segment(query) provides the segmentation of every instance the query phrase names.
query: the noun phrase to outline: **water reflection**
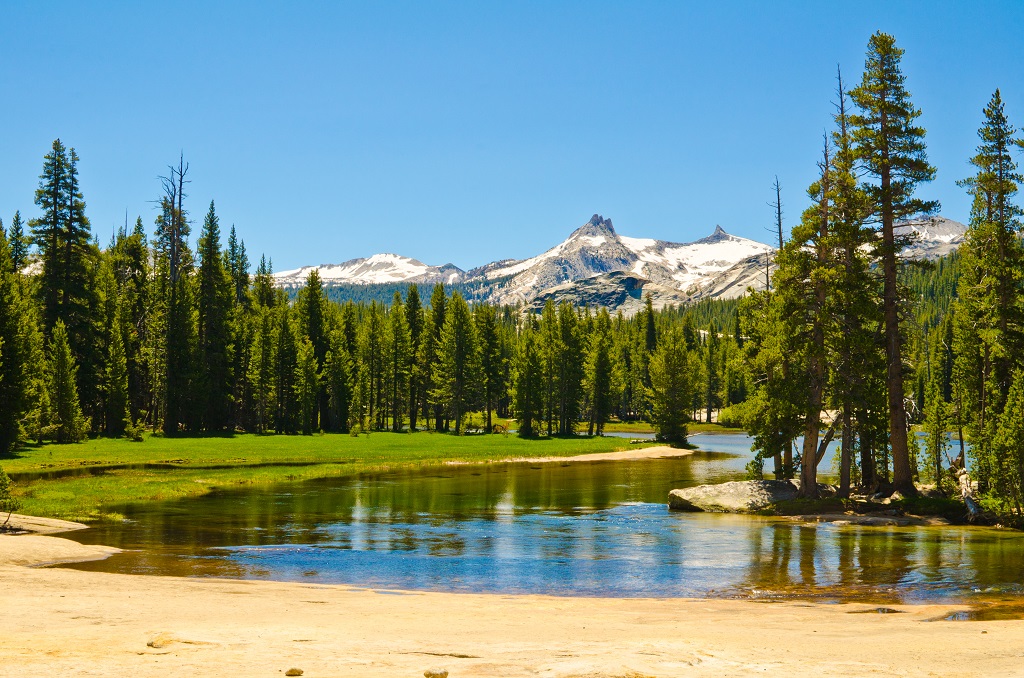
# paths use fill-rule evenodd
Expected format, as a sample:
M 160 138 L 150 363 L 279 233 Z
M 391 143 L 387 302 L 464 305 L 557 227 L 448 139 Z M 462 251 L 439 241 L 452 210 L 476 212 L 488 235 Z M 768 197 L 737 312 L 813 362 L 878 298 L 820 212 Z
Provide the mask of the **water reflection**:
M 1024 574 L 1024 540 L 1019 533 L 961 528 L 866 528 L 825 524 L 805 525 L 774 519 L 724 515 L 668 513 L 664 503 L 669 489 L 738 478 L 749 455 L 704 453 L 689 457 L 645 461 L 457 466 L 217 493 L 197 499 L 117 508 L 131 521 L 72 534 L 73 539 L 136 549 L 99 562 L 77 565 L 81 569 L 127 572 L 285 579 L 388 588 L 626 596 L 806 596 L 903 601 L 975 599 L 980 593 L 1020 595 Z M 746 436 L 696 436 L 707 447 L 748 449 Z

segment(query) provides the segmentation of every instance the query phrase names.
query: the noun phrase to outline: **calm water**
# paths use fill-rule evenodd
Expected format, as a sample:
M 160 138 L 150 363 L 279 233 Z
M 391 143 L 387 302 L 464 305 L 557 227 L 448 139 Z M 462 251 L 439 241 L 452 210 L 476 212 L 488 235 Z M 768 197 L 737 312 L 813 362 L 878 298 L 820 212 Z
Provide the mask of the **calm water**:
M 693 442 L 710 451 L 683 458 L 641 461 L 457 466 L 217 493 L 193 500 L 118 507 L 130 521 L 70 534 L 73 539 L 133 549 L 104 561 L 74 566 L 81 569 L 139 573 L 266 578 L 387 588 L 615 596 L 736 596 L 913 601 L 1017 597 L 1024 592 L 1024 534 L 1003 531 L 955 528 L 856 528 L 825 524 L 806 526 L 778 520 L 726 515 L 669 513 L 664 503 L 669 489 L 740 478 L 749 455 L 749 440 L 744 436 L 694 435 Z

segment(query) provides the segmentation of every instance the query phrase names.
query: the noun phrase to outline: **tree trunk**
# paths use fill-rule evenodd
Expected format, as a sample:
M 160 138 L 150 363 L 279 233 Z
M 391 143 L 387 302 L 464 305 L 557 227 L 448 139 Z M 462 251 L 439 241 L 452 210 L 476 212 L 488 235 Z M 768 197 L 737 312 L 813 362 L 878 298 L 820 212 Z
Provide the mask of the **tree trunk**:
M 877 482 L 873 454 L 873 440 L 870 434 L 860 429 L 858 433 L 860 442 L 861 468 L 861 485 L 864 490 L 869 491 L 873 490 Z
M 908 447 L 906 415 L 903 398 L 904 394 L 902 352 L 902 344 L 899 325 L 899 311 L 897 255 L 894 232 L 894 219 L 891 197 L 891 179 L 887 162 L 883 162 L 881 177 L 881 192 L 886 203 L 882 207 L 882 233 L 883 301 L 887 371 L 888 403 L 893 470 L 893 488 L 907 496 L 915 496 L 917 492 L 913 480 Z
M 849 497 L 851 488 L 852 444 L 853 438 L 851 422 L 851 407 L 848 401 L 843 405 L 842 418 L 842 433 L 840 471 L 840 484 L 838 493 L 838 497 L 845 498 Z
M 968 511 L 968 521 L 974 523 L 982 519 L 984 512 L 982 508 L 974 497 L 973 489 L 970 477 L 966 469 L 960 469 L 957 475 L 962 498 Z

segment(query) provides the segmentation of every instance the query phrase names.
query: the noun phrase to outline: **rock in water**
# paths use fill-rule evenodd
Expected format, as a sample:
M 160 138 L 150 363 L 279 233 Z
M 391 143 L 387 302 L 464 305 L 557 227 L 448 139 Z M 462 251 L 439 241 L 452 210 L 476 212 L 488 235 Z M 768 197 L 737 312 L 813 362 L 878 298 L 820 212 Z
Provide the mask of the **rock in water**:
M 673 490 L 669 493 L 669 508 L 675 510 L 717 512 L 743 512 L 754 511 L 765 508 L 776 502 L 793 499 L 797 496 L 798 486 L 790 481 L 767 480 L 738 481 Z
M 424 671 L 424 678 L 447 678 L 449 674 L 447 669 L 441 668 L 432 668 Z
M 302 669 L 296 668 L 290 668 L 285 672 L 285 676 L 302 676 L 304 672 Z

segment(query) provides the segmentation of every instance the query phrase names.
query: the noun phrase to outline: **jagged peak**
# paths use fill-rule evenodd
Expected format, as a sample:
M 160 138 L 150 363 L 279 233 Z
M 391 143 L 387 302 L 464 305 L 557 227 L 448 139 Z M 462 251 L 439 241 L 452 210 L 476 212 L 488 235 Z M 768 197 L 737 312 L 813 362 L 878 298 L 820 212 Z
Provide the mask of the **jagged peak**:
M 573 232 L 570 238 L 578 236 L 616 236 L 615 231 L 611 219 L 606 219 L 602 216 L 598 214 L 594 214 L 588 222 Z
M 699 240 L 695 241 L 695 243 L 707 244 L 733 240 L 737 238 L 734 236 L 725 231 L 720 225 L 716 225 L 713 233 Z

